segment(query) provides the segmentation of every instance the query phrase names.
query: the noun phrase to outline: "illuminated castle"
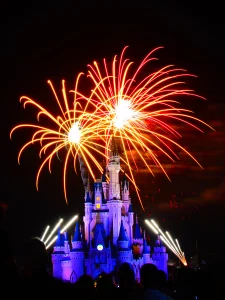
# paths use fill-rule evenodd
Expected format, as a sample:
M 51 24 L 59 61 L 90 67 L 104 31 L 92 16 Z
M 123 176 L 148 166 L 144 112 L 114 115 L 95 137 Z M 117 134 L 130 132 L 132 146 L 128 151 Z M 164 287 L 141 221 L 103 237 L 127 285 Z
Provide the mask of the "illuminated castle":
M 101 180 L 96 180 L 93 191 L 91 191 L 89 182 L 85 194 L 85 201 L 84 206 L 85 210 L 85 214 L 83 218 L 84 228 L 82 232 L 78 222 L 76 223 L 74 235 L 71 240 L 71 246 L 66 233 L 62 234 L 58 233 L 58 237 L 52 254 L 53 276 L 61 279 L 65 281 L 75 282 L 82 274 L 88 274 L 96 278 L 103 272 L 108 273 L 112 271 L 117 270 L 122 263 L 127 262 L 131 264 L 134 270 L 136 279 L 139 280 L 140 276 L 140 269 L 143 264 L 152 263 L 156 265 L 158 269 L 163 270 L 167 275 L 167 267 L 168 255 L 165 247 L 161 245 L 158 238 L 152 252 L 148 245 L 139 225 L 137 217 L 134 225 L 134 214 L 129 193 L 129 183 L 125 175 L 120 183 L 119 181 L 120 163 L 120 159 L 117 151 L 115 148 L 110 157 L 107 168 L 109 179 L 109 183 L 107 183 L 106 174 L 103 174 Z

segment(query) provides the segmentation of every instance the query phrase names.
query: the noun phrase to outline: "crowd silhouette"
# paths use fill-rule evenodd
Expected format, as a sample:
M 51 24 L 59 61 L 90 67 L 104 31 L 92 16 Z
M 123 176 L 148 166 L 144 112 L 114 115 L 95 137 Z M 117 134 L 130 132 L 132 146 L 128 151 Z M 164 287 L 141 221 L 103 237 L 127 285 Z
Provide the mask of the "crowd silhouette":
M 44 243 L 38 238 L 31 238 L 24 243 L 23 262 L 22 266 L 18 266 L 10 245 L 10 240 L 1 225 L 0 232 L 0 237 L 4 242 L 4 247 L 0 247 L 0 273 L 1 295 L 5 295 L 3 290 L 7 291 L 7 298 L 16 291 L 18 297 L 20 292 L 24 295 L 32 290 L 33 295 L 40 293 L 45 296 L 49 292 L 60 290 L 74 291 L 73 297 L 88 299 L 106 299 L 107 297 L 131 300 L 135 299 L 140 300 L 157 299 L 161 300 L 200 299 L 225 299 L 224 288 L 224 272 L 219 273 L 221 269 L 217 269 L 212 266 L 206 270 L 197 270 L 187 267 L 179 268 L 173 280 L 167 280 L 166 274 L 154 265 L 149 263 L 142 266 L 140 270 L 140 282 L 136 282 L 133 267 L 128 263 L 123 263 L 120 268 L 109 274 L 102 273 L 98 278 L 93 278 L 88 275 L 83 275 L 74 283 L 66 282 L 53 278 L 50 270 L 48 267 L 48 258 L 46 249 Z

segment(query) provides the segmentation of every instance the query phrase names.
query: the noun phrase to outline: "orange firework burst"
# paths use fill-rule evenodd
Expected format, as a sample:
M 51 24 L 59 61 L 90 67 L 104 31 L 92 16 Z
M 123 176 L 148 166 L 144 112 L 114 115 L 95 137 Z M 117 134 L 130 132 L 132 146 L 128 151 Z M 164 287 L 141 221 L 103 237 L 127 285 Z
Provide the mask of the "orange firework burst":
M 69 104 L 65 87 L 65 80 L 62 81 L 62 88 L 63 102 L 59 99 L 51 81 L 48 81 L 54 94 L 56 100 L 61 113 L 61 115 L 56 117 L 39 104 L 27 96 L 22 96 L 20 99 L 24 106 L 30 104 L 38 109 L 37 119 L 39 122 L 41 115 L 46 116 L 52 123 L 52 128 L 33 124 L 23 124 L 15 126 L 10 133 L 10 138 L 14 131 L 21 128 L 31 128 L 35 130 L 31 138 L 31 140 L 24 145 L 19 152 L 18 157 L 18 161 L 20 164 L 20 157 L 24 150 L 29 146 L 35 143 L 40 143 L 41 147 L 39 154 L 40 158 L 45 153 L 46 157 L 42 163 L 37 173 L 36 182 L 36 186 L 38 190 L 38 185 L 40 174 L 44 166 L 48 163 L 49 172 L 51 172 L 52 159 L 63 149 L 67 148 L 67 152 L 64 163 L 63 180 L 65 198 L 67 203 L 66 180 L 66 176 L 69 158 L 72 156 L 74 163 L 74 168 L 76 172 L 76 161 L 78 157 L 82 157 L 93 179 L 94 175 L 91 164 L 94 163 L 98 170 L 103 171 L 102 167 L 98 162 L 95 157 L 97 153 L 105 158 L 105 146 L 98 142 L 103 138 L 97 133 L 101 131 L 101 123 L 98 115 L 94 111 L 90 114 L 86 109 L 89 105 L 86 105 L 84 110 L 81 104 L 81 100 L 85 101 L 85 97 L 80 94 L 77 90 L 79 80 L 81 73 L 80 73 L 77 78 L 75 86 L 74 101 L 72 101 L 72 105 Z M 79 94 L 79 100 L 77 97 Z
M 152 162 L 162 170 L 169 180 L 168 175 L 160 161 L 156 152 L 159 151 L 174 162 L 178 157 L 171 146 L 176 146 L 188 155 L 201 167 L 198 161 L 183 147 L 175 140 L 181 138 L 181 134 L 167 121 L 171 120 L 179 121 L 203 132 L 194 122 L 198 122 L 212 128 L 204 122 L 193 116 L 193 111 L 185 109 L 179 107 L 180 102 L 176 99 L 179 96 L 192 96 L 204 98 L 195 94 L 193 90 L 184 88 L 185 81 L 182 78 L 193 75 L 187 73 L 186 70 L 176 68 L 172 65 L 165 66 L 150 74 L 145 77 L 141 77 L 141 72 L 146 65 L 157 58 L 152 57 L 153 52 L 163 47 L 157 48 L 150 52 L 136 69 L 132 71 L 132 67 L 133 63 L 124 58 L 125 46 L 117 62 L 117 56 L 114 57 L 110 69 L 105 59 L 103 61 L 103 65 L 101 69 L 95 61 L 92 65 L 88 65 L 89 68 L 88 75 L 94 83 L 94 87 L 91 93 L 88 104 L 97 107 L 94 114 L 98 114 L 102 124 L 101 129 L 105 132 L 102 135 L 106 137 L 106 149 L 109 149 L 109 145 L 113 136 L 119 140 L 124 154 L 121 159 L 127 167 L 129 171 L 130 177 L 135 186 L 136 191 L 142 207 L 143 206 L 134 177 L 133 170 L 133 165 L 137 168 L 136 158 L 132 155 L 132 150 L 134 150 L 147 169 L 154 175 L 150 163 Z M 132 158 L 128 157 L 129 152 Z

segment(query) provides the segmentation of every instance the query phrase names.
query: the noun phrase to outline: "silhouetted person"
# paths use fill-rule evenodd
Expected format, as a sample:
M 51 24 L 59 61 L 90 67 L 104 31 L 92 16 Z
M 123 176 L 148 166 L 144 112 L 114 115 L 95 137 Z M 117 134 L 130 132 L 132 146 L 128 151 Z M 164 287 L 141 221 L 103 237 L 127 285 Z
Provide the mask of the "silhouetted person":
M 129 263 L 124 263 L 120 266 L 119 271 L 119 285 L 121 289 L 125 289 L 129 288 L 134 287 L 135 283 L 135 276 L 133 268 Z
M 176 299 L 191 299 L 189 300 L 195 299 L 196 293 L 196 284 L 195 280 L 196 278 L 194 269 L 192 269 L 188 267 L 184 267 L 180 269 L 179 270 L 177 274 L 176 285 Z
M 114 283 L 113 280 L 113 276 L 110 272 L 110 274 L 106 274 L 104 273 L 100 275 L 97 281 L 96 292 L 96 298 L 99 299 L 105 299 L 110 295 L 111 297 L 115 297 L 116 296 L 117 288 Z
M 125 262 L 125 263 L 122 264 L 119 269 L 119 275 L 118 273 L 119 279 L 119 292 L 121 296 L 124 295 L 129 298 L 132 299 L 136 299 L 138 292 L 138 287 L 135 281 L 135 276 L 133 268 L 134 267 L 130 264 Z
M 168 283 L 166 273 L 162 270 L 158 270 L 157 273 L 157 278 L 158 276 L 157 280 L 158 290 L 167 295 L 168 295 L 173 298 L 173 296 L 172 289 L 171 291 L 168 287 Z
M 76 290 L 75 292 L 78 297 L 78 298 L 95 300 L 96 297 L 95 296 L 96 292 L 94 286 L 94 282 L 93 278 L 89 275 L 83 274 L 73 285 L 72 283 L 72 288 L 75 288 Z
M 163 300 L 172 299 L 171 297 L 167 295 L 160 291 L 159 292 L 160 278 L 158 275 L 158 271 L 157 267 L 153 264 L 149 264 L 142 265 L 140 272 L 140 276 L 141 284 L 143 288 L 143 293 L 141 294 L 139 299 L 152 300 Z
M 0 282 L 1 290 L 6 289 L 10 292 L 9 285 L 12 289 L 19 286 L 21 277 L 20 274 L 19 269 L 16 263 L 11 244 L 10 236 L 9 235 L 5 229 L 4 222 L 8 206 L 4 203 L 0 202 L 0 239 L 1 243 L 0 250 Z
M 47 261 L 47 255 L 45 245 L 39 238 L 31 238 L 25 243 L 24 252 L 24 275 L 25 277 L 23 283 L 23 287 L 38 289 L 38 291 L 43 290 L 54 288 L 62 288 L 66 286 L 59 280 L 56 279 L 49 275 L 46 269 Z
M 83 275 L 77 280 L 76 285 L 77 288 L 82 288 L 82 289 L 84 288 L 92 291 L 94 288 L 94 282 L 93 278 L 89 275 L 85 275 L 87 274 Z

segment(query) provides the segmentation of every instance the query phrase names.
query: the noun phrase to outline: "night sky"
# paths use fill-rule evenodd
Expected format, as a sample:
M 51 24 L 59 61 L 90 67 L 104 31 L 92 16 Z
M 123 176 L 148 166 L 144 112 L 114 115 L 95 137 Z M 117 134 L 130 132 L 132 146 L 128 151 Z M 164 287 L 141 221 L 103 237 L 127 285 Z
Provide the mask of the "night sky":
M 62 2 L 58 5 L 36 6 L 30 2 L 26 4 L 22 2 L 3 8 L 4 15 L 2 30 L 2 49 L 1 62 L 3 66 L 2 73 L 5 83 L 1 91 L 1 134 L 1 200 L 9 205 L 6 222 L 9 230 L 13 235 L 13 246 L 18 247 L 28 236 L 40 236 L 47 224 L 53 225 L 59 217 L 68 218 L 76 213 L 83 214 L 83 189 L 81 179 L 71 171 L 68 177 L 69 193 L 69 205 L 65 204 L 62 186 L 62 176 L 63 164 L 56 160 L 51 176 L 46 168 L 41 176 L 39 193 L 35 187 L 35 176 L 41 161 L 38 156 L 38 146 L 29 148 L 23 155 L 20 167 L 17 163 L 17 155 L 20 148 L 29 137 L 28 130 L 18 131 L 10 141 L 9 132 L 16 124 L 36 121 L 35 111 L 31 107 L 24 110 L 18 99 L 22 95 L 29 96 L 54 112 L 55 106 L 54 98 L 46 80 L 51 79 L 60 93 L 62 79 L 66 80 L 68 89 L 73 89 L 75 76 L 81 71 L 87 72 L 87 64 L 95 60 L 100 61 L 105 57 L 111 60 L 114 55 L 120 53 L 124 46 L 129 45 L 127 56 L 138 62 L 154 47 L 165 46 L 157 55 L 160 59 L 160 64 L 174 64 L 196 74 L 198 78 L 191 81 L 189 86 L 195 89 L 197 93 L 207 98 L 207 101 L 189 98 L 182 101 L 183 106 L 193 109 L 198 117 L 210 124 L 216 131 L 205 130 L 204 134 L 184 128 L 182 143 L 199 161 L 205 169 L 200 169 L 186 156 L 180 153 L 180 160 L 174 165 L 168 164 L 166 168 L 172 180 L 171 184 L 162 174 L 157 172 L 154 178 L 141 168 L 136 174 L 141 193 L 146 209 L 145 215 L 142 211 L 134 192 L 131 191 L 134 207 L 142 218 L 149 214 L 160 224 L 162 228 L 171 232 L 173 236 L 178 238 L 184 251 L 189 255 L 194 254 L 196 238 L 201 253 L 215 253 L 215 249 L 224 249 L 225 207 L 225 82 L 225 52 L 223 10 L 215 1 L 207 7 L 205 2 L 199 2 L 198 6 L 189 1 L 187 7 L 183 4 L 158 5 L 137 1 L 135 6 L 127 5 L 118 6 L 114 3 L 103 7 L 88 3 L 72 5 Z

